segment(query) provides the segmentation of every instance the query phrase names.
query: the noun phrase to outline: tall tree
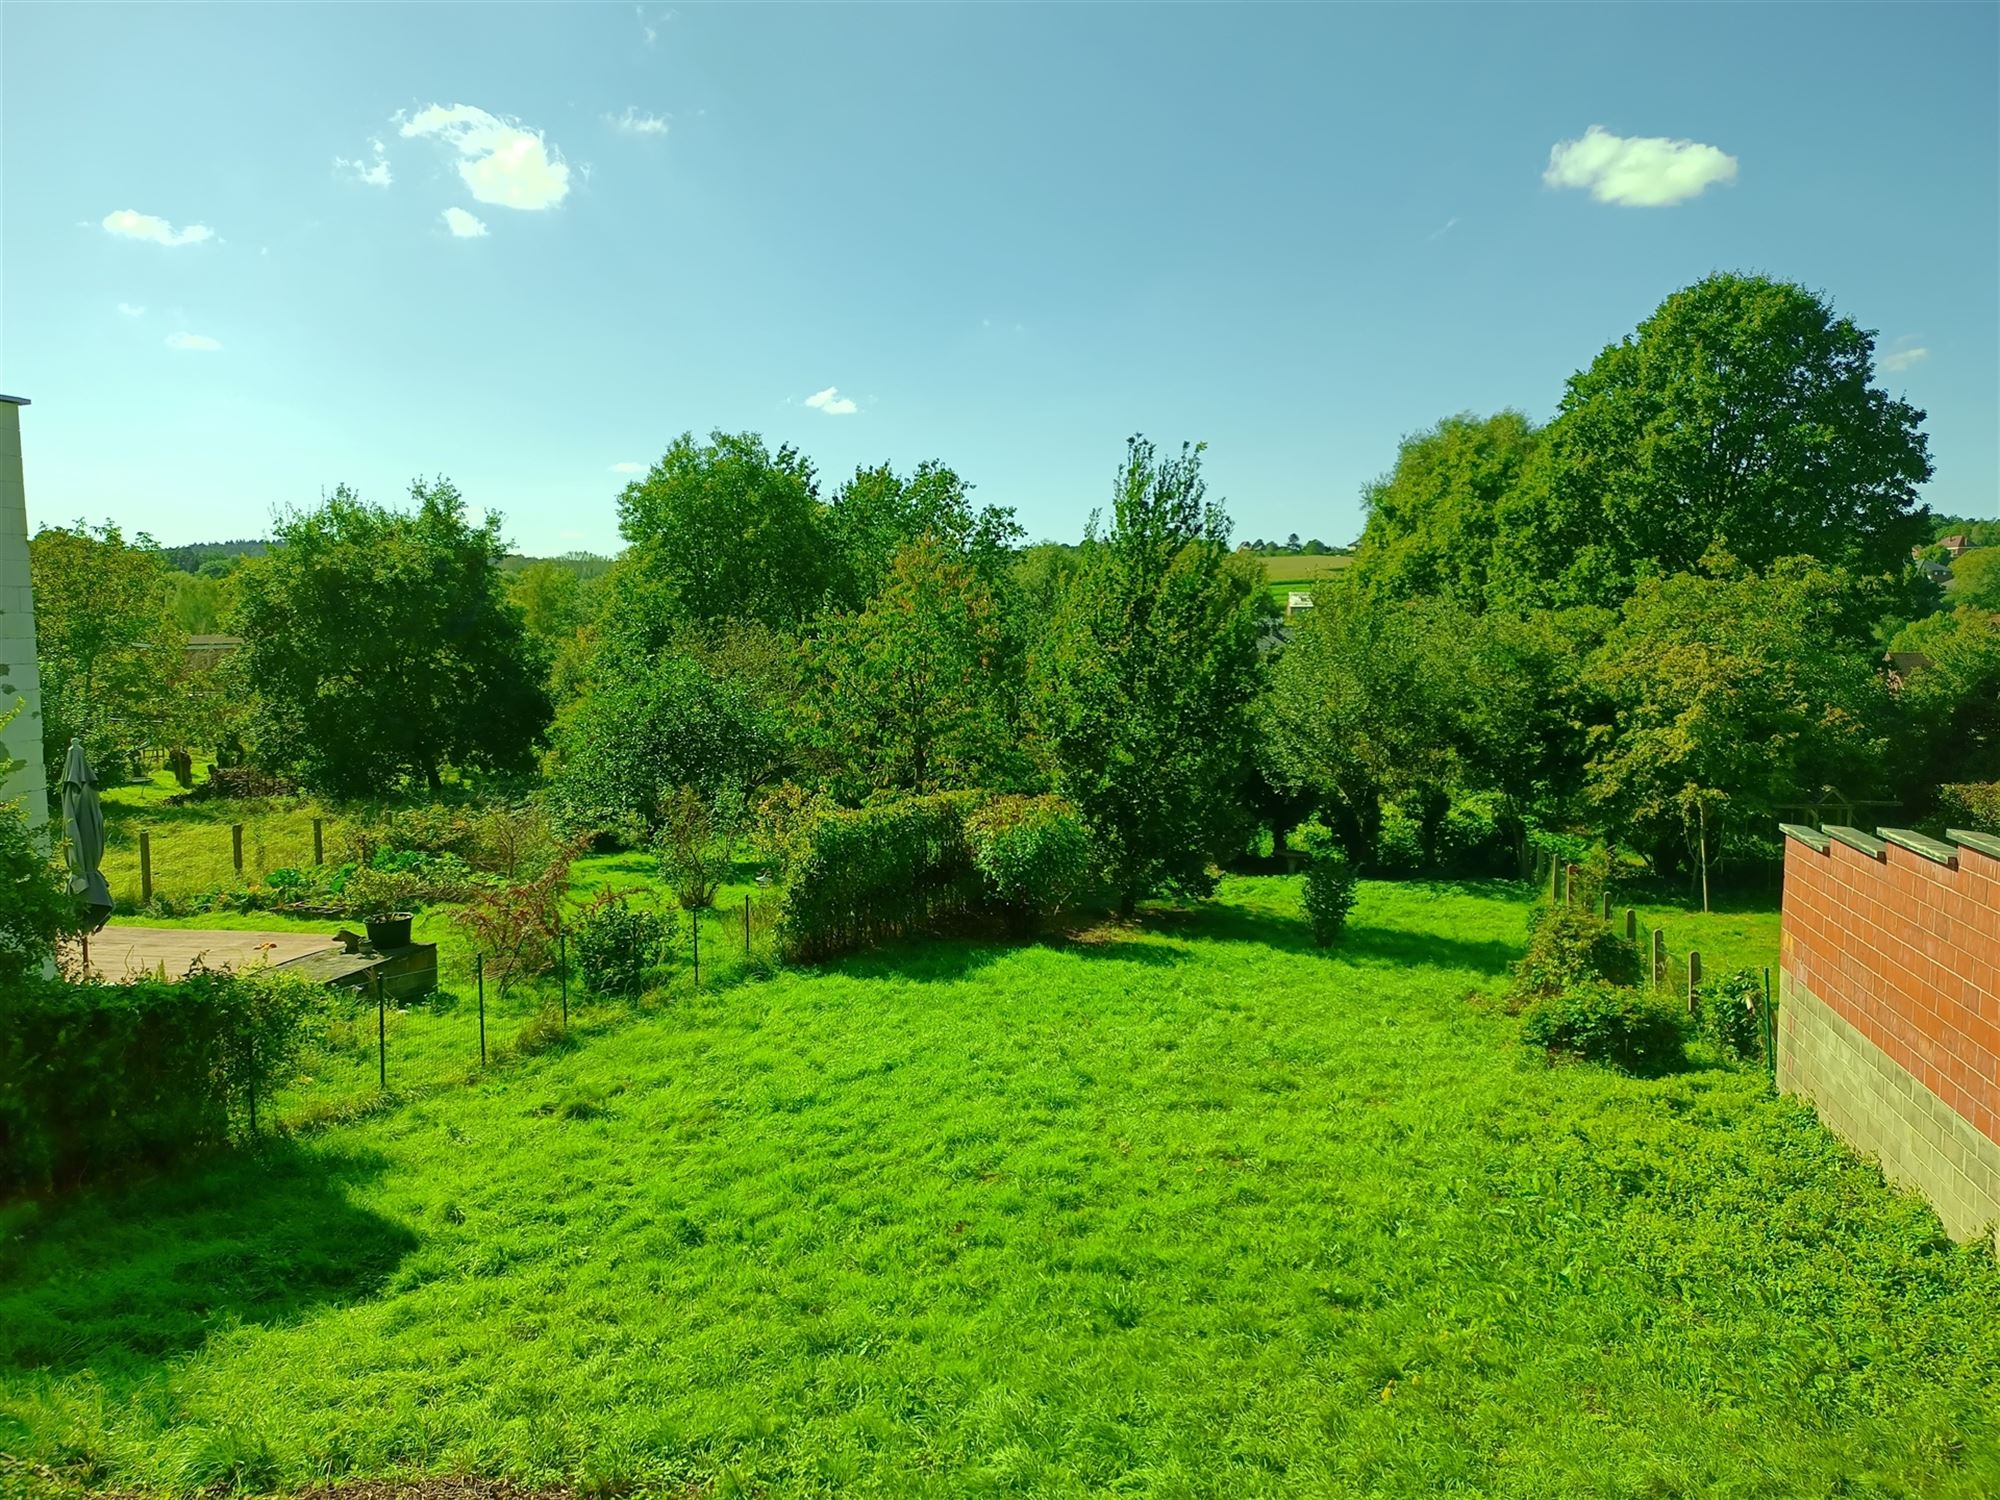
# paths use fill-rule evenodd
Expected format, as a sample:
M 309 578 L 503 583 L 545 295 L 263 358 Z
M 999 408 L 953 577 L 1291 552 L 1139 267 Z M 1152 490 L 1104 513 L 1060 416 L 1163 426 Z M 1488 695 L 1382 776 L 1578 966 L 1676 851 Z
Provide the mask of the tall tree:
M 1241 798 L 1252 758 L 1248 710 L 1260 683 L 1255 604 L 1240 575 L 1225 567 L 1229 521 L 1221 505 L 1206 502 L 1198 445 L 1163 459 L 1150 441 L 1133 437 L 1117 482 L 1110 529 L 1099 537 L 1095 520 L 1074 572 L 1065 579 L 1054 618 L 1031 658 L 1033 713 L 1059 789 L 1079 807 L 1099 840 L 1124 911 L 1154 891 L 1208 893 L 1210 861 L 1227 850 L 1244 825 Z
M 843 566 L 838 598 L 846 608 L 859 608 L 884 588 L 899 551 L 923 538 L 962 561 L 991 590 L 1000 586 L 1013 549 L 1023 535 L 1011 508 L 972 505 L 969 485 L 948 467 L 934 460 L 925 460 L 908 476 L 898 476 L 888 464 L 858 469 L 835 496 L 827 517 L 828 536 Z
M 1355 553 L 1354 576 L 1371 594 L 1384 599 L 1442 597 L 1472 608 L 1484 604 L 1500 505 L 1519 483 L 1538 440 L 1537 430 L 1523 414 L 1507 410 L 1485 419 L 1463 413 L 1403 439 L 1394 469 L 1365 488 L 1363 497 L 1367 518 Z
M 812 464 L 787 445 L 772 454 L 756 434 L 715 432 L 699 444 L 690 433 L 679 436 L 644 478 L 630 482 L 618 500 L 621 531 L 631 546 L 613 573 L 625 575 L 611 593 L 665 630 L 677 619 L 704 623 L 750 618 L 772 626 L 795 627 L 818 612 L 841 576 Z
M 1758 276 L 1720 273 L 1671 295 L 1632 335 L 1604 349 L 1587 370 L 1573 376 L 1532 466 L 1502 502 L 1494 553 L 1497 591 L 1512 599 L 1618 605 L 1640 576 L 1691 571 L 1718 545 L 1750 569 L 1762 570 L 1784 556 L 1809 555 L 1867 576 L 1900 573 L 1930 532 L 1916 490 L 1933 472 L 1919 410 L 1872 385 L 1874 338 L 1803 287 Z
M 413 514 L 366 503 L 343 485 L 315 509 L 291 515 L 278 526 L 279 546 L 241 569 L 235 624 L 244 641 L 239 669 L 256 694 L 249 730 L 258 758 L 318 789 L 345 796 L 380 790 L 407 775 L 437 788 L 444 768 L 527 771 L 550 714 L 538 662 L 527 641 L 520 611 L 506 596 L 498 564 L 505 553 L 497 515 L 473 526 L 457 488 L 442 479 L 412 484 Z
M 80 738 L 101 775 L 120 776 L 119 762 L 158 736 L 171 683 L 182 664 L 185 635 L 167 611 L 173 573 L 157 546 L 143 533 L 128 542 L 116 526 L 91 527 L 79 521 L 72 527 L 43 527 L 29 546 L 41 678 L 44 751 L 50 787 L 56 786 L 70 739 Z
M 1918 653 L 1924 661 L 1906 673 L 1897 692 L 1895 769 L 1908 807 L 1928 807 L 1942 783 L 2000 781 L 2000 616 L 1991 609 L 1968 605 L 1914 623 L 1900 632 L 1891 644 L 1896 651 Z
M 1883 780 L 1885 689 L 1870 659 L 1853 643 L 1853 583 L 1845 572 L 1804 558 L 1784 559 L 1761 576 L 1714 557 L 1706 574 L 1681 573 L 1642 581 L 1587 668 L 1590 685 L 1603 696 L 1610 718 L 1592 727 L 1588 792 L 1664 875 L 1717 850 L 1724 835 L 1744 828 L 1769 829 L 1785 808 L 1832 786 L 1851 796 L 1871 794 Z
M 991 591 L 969 562 L 934 534 L 928 533 L 896 552 L 882 591 L 857 615 L 834 617 L 807 647 L 802 732 L 824 762 L 834 768 L 843 795 L 856 802 L 877 789 L 920 793 L 1013 780 L 1011 735 L 1006 721 L 1005 643 Z

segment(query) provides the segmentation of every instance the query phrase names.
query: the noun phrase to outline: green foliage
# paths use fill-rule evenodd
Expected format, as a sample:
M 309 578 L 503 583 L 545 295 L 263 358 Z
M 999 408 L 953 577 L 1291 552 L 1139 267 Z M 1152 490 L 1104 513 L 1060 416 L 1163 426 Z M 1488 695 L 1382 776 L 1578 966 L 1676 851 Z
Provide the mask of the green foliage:
M 1892 640 L 1894 651 L 1919 653 L 1925 662 L 1906 674 L 1895 697 L 1900 743 L 1895 768 L 1909 804 L 1921 807 L 1941 784 L 2000 781 L 2000 614 L 1963 606 L 1909 625 Z
M 1611 983 L 1585 982 L 1534 1001 L 1523 1014 L 1523 1039 L 1553 1055 L 1609 1063 L 1628 1073 L 1648 1076 L 1672 1071 L 1683 1064 L 1688 1022 L 1678 1006 L 1648 992 Z
M 150 537 L 141 534 L 128 542 L 116 526 L 90 527 L 80 521 L 71 527 L 43 527 L 29 542 L 42 702 L 42 734 L 48 786 L 56 788 L 71 738 L 80 738 L 101 779 L 109 785 L 129 775 L 134 755 L 163 721 L 184 656 L 184 633 L 167 612 L 172 569 Z M 0 689 L 0 702 L 13 702 L 12 689 Z
M 621 533 L 631 545 L 607 581 L 607 602 L 616 602 L 617 612 L 652 622 L 754 620 L 776 627 L 793 628 L 817 613 L 842 576 L 842 561 L 832 547 L 812 465 L 788 445 L 772 454 L 755 434 L 715 432 L 701 445 L 687 432 L 678 437 L 645 477 L 628 483 L 618 502 Z
M 925 539 L 963 567 L 989 591 L 996 591 L 1023 533 L 1010 507 L 974 507 L 968 498 L 971 487 L 951 469 L 934 460 L 922 461 L 906 479 L 886 465 L 860 469 L 841 487 L 826 518 L 828 536 L 844 567 L 835 595 L 844 608 L 859 609 L 889 586 L 898 553 Z
M 1357 878 L 1353 866 L 1340 842 L 1325 825 L 1315 820 L 1302 826 L 1294 833 L 1292 843 L 1306 855 L 1302 895 L 1302 905 L 1318 946 L 1327 947 L 1338 941 L 1357 898 Z
M 939 922 L 977 910 L 984 899 L 984 886 L 966 834 L 965 821 L 984 801 L 982 794 L 957 792 L 885 802 L 854 810 L 827 810 L 814 817 L 801 834 L 797 856 L 788 868 L 778 926 L 779 942 L 787 960 L 814 962 L 871 945 L 932 930 Z
M 1498 512 L 1504 499 L 1517 487 L 1539 440 L 1536 426 L 1520 412 L 1508 411 L 1483 419 L 1462 413 L 1403 440 L 1392 472 L 1367 486 L 1362 495 L 1367 518 L 1354 555 L 1354 580 L 1373 597 L 1388 600 L 1439 598 L 1473 609 L 1485 603 Z
M 676 925 L 672 913 L 634 904 L 626 893 L 605 892 L 568 928 L 568 946 L 584 986 L 595 994 L 631 996 L 644 989 L 647 972 L 664 959 L 674 938 Z
M 1249 707 L 1261 684 L 1256 604 L 1241 578 L 1227 567 L 1228 516 L 1205 498 L 1198 445 L 1163 459 L 1150 442 L 1134 437 L 1118 480 L 1110 531 L 1087 542 L 1075 572 L 1065 579 L 1054 619 L 1031 653 L 1032 711 L 1058 790 L 1079 809 L 1097 839 L 1123 911 L 1155 891 L 1201 895 L 1212 889 L 1211 863 L 1239 842 L 1246 818 L 1241 796 L 1253 762 Z
M 661 878 L 685 910 L 696 910 L 712 906 L 717 889 L 732 871 L 736 840 L 742 835 L 749 820 L 746 804 L 739 794 L 727 791 L 708 796 L 694 788 L 681 788 L 668 798 L 652 845 Z
M 443 479 L 412 484 L 413 514 L 367 504 L 344 486 L 315 509 L 290 515 L 276 528 L 283 545 L 240 569 L 237 626 L 245 640 L 236 667 L 256 691 L 249 731 L 259 758 L 313 788 L 349 797 L 380 792 L 407 776 L 437 787 L 446 766 L 511 773 L 528 769 L 550 712 L 518 608 L 507 600 L 498 565 L 505 552 L 495 515 L 474 527 L 458 490 Z
M 690 786 L 709 798 L 725 792 L 746 794 L 774 777 L 784 767 L 783 729 L 773 705 L 760 702 L 743 680 L 719 673 L 692 657 L 664 654 L 634 657 L 612 652 L 602 659 L 596 679 L 580 698 L 565 708 L 557 723 L 549 795 L 552 812 L 566 829 L 577 832 L 613 831 L 634 842 L 645 842 L 660 826 L 674 797 Z
M 308 1017 L 320 1000 L 317 988 L 265 969 L 230 973 L 198 969 L 179 981 L 144 979 L 122 984 L 70 984 L 33 979 L 0 987 L 0 1190 L 66 1185 L 128 1166 L 158 1165 L 226 1141 L 234 1123 L 246 1121 L 254 1098 L 268 1101 L 275 1086 L 290 1075 Z
M 1527 950 L 1515 966 L 1513 994 L 1517 1001 L 1542 999 L 1599 983 L 1617 986 L 1637 985 L 1645 973 L 1640 953 L 1594 911 L 1581 905 L 1539 905 L 1531 918 Z
M 1872 385 L 1874 339 L 1806 288 L 1757 276 L 1719 273 L 1673 294 L 1628 337 L 1603 349 L 1587 370 L 1572 377 L 1532 464 L 1501 504 L 1492 556 L 1496 597 L 1615 606 L 1647 574 L 1693 571 L 1718 547 L 1760 573 L 1781 558 L 1807 554 L 1862 575 L 1899 575 L 1929 531 L 1916 494 L 1932 472 L 1920 411 Z
M 70 893 L 67 869 L 51 855 L 28 826 L 18 803 L 0 803 L 0 993 L 41 973 L 54 956 L 59 941 L 82 930 L 83 920 L 77 898 Z M 0 725 L 12 716 L 0 714 Z
M 857 615 L 832 617 L 806 649 L 799 731 L 846 798 L 857 802 L 876 792 L 923 793 L 985 785 L 1008 779 L 1001 768 L 1020 758 L 1006 720 L 1002 663 L 1005 645 L 992 593 L 977 573 L 934 534 L 928 533 L 894 553 L 881 592 Z
M 1952 577 L 1948 596 L 1951 604 L 1992 611 L 2000 611 L 2000 545 L 1986 545 L 1968 549 L 1950 562 Z
M 1980 783 L 1961 783 L 1947 784 L 1939 788 L 1939 820 L 1945 827 L 1960 827 L 1970 831 L 1994 833 L 2000 832 L 2000 781 Z
M 1866 655 L 1852 645 L 1853 590 L 1846 574 L 1796 557 L 1760 576 L 1723 567 L 1714 575 L 1681 574 L 1645 580 L 1626 602 L 1619 621 L 1589 665 L 1589 679 L 1612 716 L 1592 729 L 1588 774 L 1590 796 L 1664 875 L 1676 870 L 1704 827 L 1711 852 L 1727 828 L 1766 827 L 1778 820 L 1780 809 L 1831 784 L 1851 796 L 1868 796 L 1884 777 L 1886 694 Z
M 1763 1011 L 1766 994 L 1762 977 L 1754 970 L 1740 969 L 1722 976 L 1705 980 L 1697 989 L 1697 1020 L 1701 1034 L 1711 1041 L 1725 1057 L 1742 1062 L 1763 1062 L 1765 1043 Z
M 1025 930 L 1071 906 L 1087 890 L 1094 870 L 1091 837 L 1075 809 L 1059 797 L 1009 795 L 995 798 L 966 817 L 965 830 L 973 862 L 985 882 L 988 899 L 1019 929 Z

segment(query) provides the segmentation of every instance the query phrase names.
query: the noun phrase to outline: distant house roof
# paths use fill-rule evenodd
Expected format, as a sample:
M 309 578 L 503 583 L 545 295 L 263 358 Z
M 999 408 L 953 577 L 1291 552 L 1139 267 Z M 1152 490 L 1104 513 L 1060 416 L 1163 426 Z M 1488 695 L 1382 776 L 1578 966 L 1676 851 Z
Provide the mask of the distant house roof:
M 237 650 L 242 644 L 242 638 L 231 635 L 200 634 L 187 636 L 186 649 L 190 652 L 222 653 Z
M 1287 609 L 1308 609 L 1314 607 L 1311 593 L 1304 591 L 1288 591 L 1287 602 Z
M 1927 577 L 1940 582 L 1948 582 L 1952 576 L 1951 569 L 1945 564 L 1932 560 L 1921 560 L 1916 564 L 1918 571 Z
M 1889 686 L 1893 689 L 1900 689 L 1913 673 L 1929 668 L 1934 664 L 1924 653 L 1913 651 L 1889 651 L 1884 658 L 1888 671 Z
M 1939 539 L 1938 545 L 1944 548 L 1954 556 L 1960 555 L 1969 547 L 1969 537 L 1965 534 L 1957 534 Z

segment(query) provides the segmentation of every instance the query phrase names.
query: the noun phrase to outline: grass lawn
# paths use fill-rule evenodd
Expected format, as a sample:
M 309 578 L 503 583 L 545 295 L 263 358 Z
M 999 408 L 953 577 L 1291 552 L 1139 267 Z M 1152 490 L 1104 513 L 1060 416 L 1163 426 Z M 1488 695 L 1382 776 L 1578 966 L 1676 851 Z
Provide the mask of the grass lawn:
M 106 848 L 101 867 L 120 910 L 133 910 L 140 902 L 139 832 L 149 831 L 154 890 L 182 898 L 240 885 L 245 878 L 260 878 L 273 869 L 309 865 L 312 860 L 312 819 L 317 814 L 326 817 L 327 859 L 340 857 L 333 845 L 333 816 L 306 798 L 240 801 L 224 799 L 171 806 L 166 799 L 182 790 L 164 770 L 145 781 L 108 787 L 102 793 L 106 827 Z M 244 876 L 234 870 L 231 825 L 244 824 Z
M 1895 1193 L 1754 1075 L 1705 1067 L 1652 1082 L 1544 1062 L 1517 1045 L 1517 1022 L 1486 1000 L 1521 942 L 1524 892 L 1507 886 L 1365 885 L 1347 941 L 1330 956 L 1305 946 L 1290 879 L 1231 879 L 1216 904 L 1041 947 L 938 943 L 678 999 L 472 1081 L 159 1181 L 0 1212 L 0 1450 L 95 1487 L 288 1486 L 324 1476 L 454 1471 L 585 1482 L 607 1493 L 810 1495 L 1987 1496 L 2000 1492 L 2000 1275 L 1990 1254 L 1948 1245 L 1926 1208 Z
M 1269 595 L 1281 609 L 1286 605 L 1288 593 L 1294 589 L 1310 590 L 1313 586 L 1352 564 L 1352 556 L 1342 554 L 1323 554 L 1314 556 L 1300 555 L 1263 556 L 1259 559 L 1263 563 Z

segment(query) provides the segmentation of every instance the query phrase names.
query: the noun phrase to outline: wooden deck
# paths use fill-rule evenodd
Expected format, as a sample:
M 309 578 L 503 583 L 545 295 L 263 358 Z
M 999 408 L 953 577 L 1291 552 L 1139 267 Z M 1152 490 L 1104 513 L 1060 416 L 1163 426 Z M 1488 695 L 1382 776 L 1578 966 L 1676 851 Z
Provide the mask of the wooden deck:
M 289 931 L 280 932 L 155 928 L 119 925 L 107 927 L 89 938 L 89 959 L 92 976 L 116 982 L 158 974 L 163 967 L 168 979 L 181 977 L 198 959 L 212 967 L 244 968 L 264 963 L 273 965 L 338 947 L 331 936 Z

